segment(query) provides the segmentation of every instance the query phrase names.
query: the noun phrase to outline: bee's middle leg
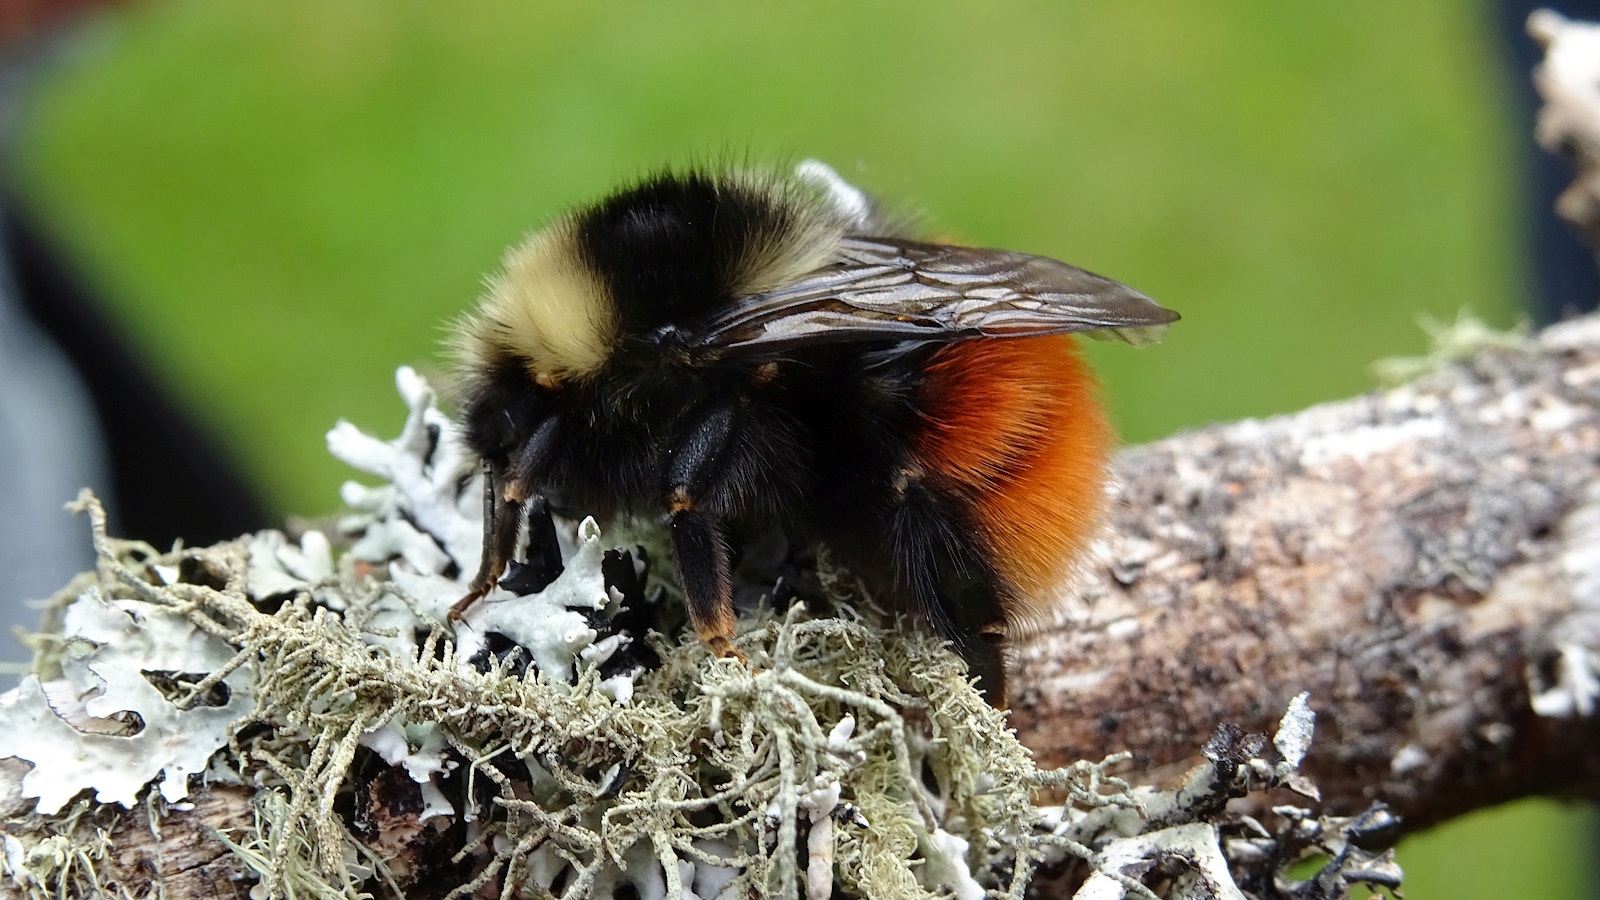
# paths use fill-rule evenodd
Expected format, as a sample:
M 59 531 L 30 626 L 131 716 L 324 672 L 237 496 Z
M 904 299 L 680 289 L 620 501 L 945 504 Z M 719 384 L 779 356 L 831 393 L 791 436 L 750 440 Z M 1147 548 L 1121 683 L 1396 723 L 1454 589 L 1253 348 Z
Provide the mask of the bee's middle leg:
M 724 472 L 728 449 L 733 439 L 737 416 L 733 406 L 720 404 L 703 411 L 695 425 L 679 440 L 666 473 L 665 500 L 670 516 L 672 538 L 682 579 L 690 621 L 698 634 L 718 657 L 744 659 L 744 655 L 732 642 L 735 620 L 732 598 L 731 552 L 725 527 L 716 515 L 702 507 L 702 500 Z

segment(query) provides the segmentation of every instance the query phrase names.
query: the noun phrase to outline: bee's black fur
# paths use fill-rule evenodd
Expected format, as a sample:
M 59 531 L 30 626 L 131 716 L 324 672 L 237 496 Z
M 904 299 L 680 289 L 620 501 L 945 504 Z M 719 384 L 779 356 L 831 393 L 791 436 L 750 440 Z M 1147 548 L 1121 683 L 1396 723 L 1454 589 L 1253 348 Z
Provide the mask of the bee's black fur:
M 928 619 L 959 648 L 990 686 L 1000 683 L 998 655 L 977 636 L 1000 619 L 994 574 L 960 505 L 934 482 L 917 482 L 897 489 L 893 475 L 908 461 L 907 437 L 915 423 L 916 369 L 872 366 L 870 347 L 845 345 L 790 350 L 772 382 L 757 385 L 747 372 L 661 373 L 684 390 L 641 390 L 628 379 L 602 377 L 546 395 L 547 417 L 525 427 L 509 452 L 499 431 L 468 430 L 469 443 L 494 468 L 506 472 L 534 432 L 557 420 L 564 435 L 533 479 L 557 510 L 570 515 L 659 514 L 672 487 L 683 486 L 697 507 L 673 524 L 682 537 L 678 552 L 710 557 L 718 525 L 736 538 L 775 520 L 797 540 L 823 542 L 881 594 Z M 509 392 L 538 392 L 525 374 L 504 374 L 468 398 L 467 422 L 501 421 L 486 411 Z M 684 568 L 685 579 L 721 575 L 723 563 Z M 709 597 L 708 584 L 685 584 L 689 596 Z M 912 358 L 932 348 L 897 348 Z
M 732 300 L 738 266 L 754 247 L 790 225 L 790 210 L 756 188 L 696 172 L 681 175 L 658 175 L 601 203 L 577 217 L 578 248 L 591 268 L 603 278 L 620 315 L 622 334 L 645 336 L 664 326 L 687 324 Z
M 503 356 L 491 364 L 486 370 L 475 373 L 469 385 L 470 393 L 462 409 L 463 423 L 472 449 L 485 459 L 504 458 L 529 435 L 548 409 L 548 399 L 539 391 L 530 389 L 529 374 L 521 361 L 511 356 Z

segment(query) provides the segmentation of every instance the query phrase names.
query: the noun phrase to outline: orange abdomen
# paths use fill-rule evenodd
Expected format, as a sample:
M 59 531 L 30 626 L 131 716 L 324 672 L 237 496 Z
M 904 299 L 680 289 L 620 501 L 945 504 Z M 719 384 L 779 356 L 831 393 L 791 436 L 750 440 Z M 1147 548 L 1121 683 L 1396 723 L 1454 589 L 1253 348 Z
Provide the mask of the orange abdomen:
M 1093 539 L 1105 501 L 1108 455 L 1113 436 L 1096 397 L 1097 385 L 1069 335 L 1034 338 L 968 340 L 939 349 L 931 361 L 917 399 L 924 426 L 912 439 L 917 466 L 968 503 L 996 567 L 1010 591 L 1001 591 L 1008 617 L 1040 612 L 1058 593 L 1073 565 Z

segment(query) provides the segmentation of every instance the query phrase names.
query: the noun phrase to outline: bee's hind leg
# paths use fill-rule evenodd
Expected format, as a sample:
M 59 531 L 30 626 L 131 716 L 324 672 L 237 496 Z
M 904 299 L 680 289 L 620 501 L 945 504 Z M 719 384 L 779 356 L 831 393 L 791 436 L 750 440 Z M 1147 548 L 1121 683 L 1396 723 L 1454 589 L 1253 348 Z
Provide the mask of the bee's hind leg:
M 920 479 L 911 476 L 899 488 L 898 504 L 889 523 L 886 545 L 893 548 L 895 593 L 909 600 L 967 664 L 969 673 L 977 678 L 977 686 L 992 706 L 1004 709 L 1007 704 L 1004 642 L 1007 624 L 998 586 L 999 580 L 982 549 L 976 531 L 964 526 L 956 504 Z

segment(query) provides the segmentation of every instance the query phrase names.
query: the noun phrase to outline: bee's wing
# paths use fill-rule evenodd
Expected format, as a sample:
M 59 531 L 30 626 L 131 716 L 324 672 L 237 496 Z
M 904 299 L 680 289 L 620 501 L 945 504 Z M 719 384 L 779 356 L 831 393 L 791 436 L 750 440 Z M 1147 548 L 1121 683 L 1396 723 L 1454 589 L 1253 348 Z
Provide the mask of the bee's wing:
M 848 237 L 839 260 L 783 288 L 738 299 L 720 311 L 692 342 L 707 351 L 776 349 L 789 344 L 884 339 L 946 341 L 978 336 L 1010 337 L 1087 331 L 1137 344 L 1156 340 L 1179 315 L 1125 285 L 1052 259 L 1008 251 L 933 244 L 889 238 Z

